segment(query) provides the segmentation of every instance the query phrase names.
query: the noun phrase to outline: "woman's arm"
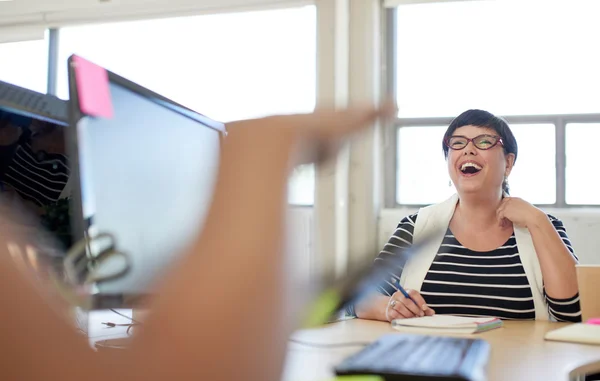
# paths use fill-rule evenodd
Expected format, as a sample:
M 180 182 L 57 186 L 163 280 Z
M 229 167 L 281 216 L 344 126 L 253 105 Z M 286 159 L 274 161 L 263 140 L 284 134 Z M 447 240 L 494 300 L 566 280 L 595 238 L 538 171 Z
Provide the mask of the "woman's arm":
M 528 226 L 540 264 L 544 283 L 545 292 L 550 298 L 557 299 L 569 299 L 574 297 L 578 292 L 578 286 L 575 266 L 577 261 L 550 219 L 545 213 L 541 212 L 532 221 Z M 568 240 L 565 232 L 565 238 Z
M 291 322 L 285 320 L 283 232 L 286 201 L 286 185 L 293 142 L 290 135 L 274 131 L 278 126 L 254 126 L 241 123 L 230 126 L 214 200 L 203 234 L 191 249 L 185 261 L 166 281 L 160 296 L 142 329 L 150 333 L 136 339 L 134 363 L 146 363 L 142 380 L 189 379 L 214 379 L 216 375 L 224 380 L 251 379 L 275 380 L 279 375 L 285 352 L 285 338 L 291 328 Z M 147 362 L 146 357 L 168 360 L 168 367 L 161 361 Z M 174 315 L 179 315 L 179 324 L 174 324 Z M 236 366 L 226 366 L 235 359 Z M 168 321 L 168 330 L 163 329 Z
M 506 197 L 502 201 L 497 211 L 497 217 L 500 224 L 504 224 L 507 220 L 518 226 L 526 227 L 531 235 L 536 253 L 540 264 L 546 292 L 549 297 L 556 299 L 570 299 L 578 293 L 578 288 L 575 265 L 577 261 L 553 225 L 548 216 L 541 210 L 519 198 L 511 197 Z
M 387 321 L 386 312 L 390 299 L 391 295 L 390 296 L 379 293 L 373 293 L 373 295 L 366 298 L 362 301 L 354 306 L 356 317 L 369 320 Z

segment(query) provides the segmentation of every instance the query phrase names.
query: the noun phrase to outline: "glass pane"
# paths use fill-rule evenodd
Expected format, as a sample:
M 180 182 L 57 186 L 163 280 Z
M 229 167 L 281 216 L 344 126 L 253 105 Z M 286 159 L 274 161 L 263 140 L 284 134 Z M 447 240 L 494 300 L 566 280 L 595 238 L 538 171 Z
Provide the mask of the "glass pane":
M 315 183 L 315 167 L 312 165 L 303 165 L 299 166 L 294 169 L 290 180 L 288 200 L 289 203 L 295 205 L 313 205 L 314 201 Z
M 399 6 L 397 10 L 397 95 L 401 117 L 455 116 L 470 108 L 480 108 L 501 115 L 580 113 L 600 113 L 597 91 L 600 86 L 600 56 L 592 46 L 596 46 L 600 28 L 597 17 L 600 12 L 600 2 L 595 0 L 571 0 L 543 1 L 504 0 L 500 1 L 461 1 Z
M 48 59 L 48 41 L 45 39 L 40 40 L 4 43 L 0 44 L 0 80 L 7 82 L 42 93 L 47 93 Z
M 511 174 L 508 179 L 511 196 L 519 197 L 533 204 L 554 204 L 556 200 L 556 168 L 555 161 L 556 153 L 555 126 L 551 124 L 510 124 L 518 145 L 518 156 Z
M 417 204 L 422 205 L 440 202 L 455 193 L 455 187 L 451 185 L 446 162 L 443 155 L 442 142 L 447 126 L 430 126 L 426 127 L 403 127 L 398 129 L 398 142 L 396 199 L 399 204 Z
M 113 71 L 211 117 L 223 121 L 227 121 L 255 117 L 275 113 L 308 112 L 314 109 L 316 93 L 316 14 L 314 6 L 299 8 L 254 12 L 208 15 L 61 28 L 59 62 L 65 62 L 69 55 L 76 53 Z M 68 98 L 66 68 L 59 70 L 59 97 Z
M 316 11 L 314 6 L 252 12 L 209 15 L 61 28 L 59 62 L 65 62 L 69 55 L 76 53 L 113 71 L 191 108 L 218 120 L 227 121 L 264 116 L 270 114 L 308 112 L 314 110 L 316 99 Z M 289 201 L 303 205 L 314 204 L 314 169 L 303 167 L 293 175 Z M 60 98 L 68 98 L 66 67 L 59 71 L 58 85 Z
M 455 187 L 449 184 L 450 178 L 442 149 L 442 142 L 447 126 L 437 126 L 435 127 L 404 127 L 399 129 L 398 134 L 397 193 L 396 197 L 398 204 L 418 204 L 422 205 L 440 202 L 455 192 Z M 511 126 L 519 147 L 518 157 L 509 180 L 511 195 L 522 198 L 534 204 L 554 204 L 556 199 L 555 154 L 555 134 L 554 125 L 548 124 L 525 125 L 521 124 L 515 124 Z
M 589 148 L 589 142 L 595 143 L 600 140 L 600 123 L 589 123 L 585 124 L 568 124 L 566 130 L 566 201 L 568 204 L 591 205 L 600 205 L 600 182 L 599 178 L 595 173 L 595 164 L 598 160 L 596 151 Z

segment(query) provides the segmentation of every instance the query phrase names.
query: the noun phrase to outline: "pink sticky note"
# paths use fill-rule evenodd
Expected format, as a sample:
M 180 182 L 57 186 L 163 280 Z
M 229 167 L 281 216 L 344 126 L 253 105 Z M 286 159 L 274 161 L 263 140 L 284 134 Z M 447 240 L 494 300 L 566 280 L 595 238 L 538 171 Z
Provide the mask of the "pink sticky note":
M 600 325 L 600 318 L 590 318 L 586 323 L 588 324 L 599 325 Z
M 79 95 L 79 103 L 81 112 L 89 116 L 109 118 L 113 118 L 113 108 L 112 104 L 107 70 L 79 56 L 73 56 L 76 84 Z

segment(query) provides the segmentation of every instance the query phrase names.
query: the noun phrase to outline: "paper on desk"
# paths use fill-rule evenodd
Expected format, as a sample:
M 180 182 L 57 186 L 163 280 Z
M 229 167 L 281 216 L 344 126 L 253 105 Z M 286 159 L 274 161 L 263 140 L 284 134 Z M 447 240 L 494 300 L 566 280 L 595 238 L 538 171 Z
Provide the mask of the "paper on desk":
M 451 315 L 435 315 L 433 316 L 429 316 L 406 319 L 397 319 L 393 322 L 399 325 L 417 327 L 442 328 L 465 327 L 475 327 L 480 324 L 484 324 L 496 321 L 499 319 L 491 317 L 477 318 Z
M 570 342 L 600 345 L 600 326 L 588 324 L 579 323 L 577 324 L 572 324 L 549 332 L 545 335 L 544 340 Z
M 427 332 L 435 332 L 468 334 L 481 332 L 501 327 L 503 322 L 500 319 L 492 317 L 467 317 L 451 315 L 435 315 L 422 317 L 406 319 L 397 319 L 392 322 L 392 326 L 399 331 L 404 329 L 412 331 L 417 330 Z

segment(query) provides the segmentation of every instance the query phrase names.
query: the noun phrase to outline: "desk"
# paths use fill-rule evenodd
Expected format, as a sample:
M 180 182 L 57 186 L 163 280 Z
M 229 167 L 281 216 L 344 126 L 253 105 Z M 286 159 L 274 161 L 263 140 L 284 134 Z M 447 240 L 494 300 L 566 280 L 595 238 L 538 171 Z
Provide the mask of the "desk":
M 488 373 L 488 381 L 508 380 L 513 381 L 537 380 L 550 381 L 556 380 L 565 381 L 583 372 L 591 373 L 600 372 L 600 346 L 543 341 L 544 333 L 564 326 L 564 323 L 536 322 L 519 322 L 507 321 L 502 328 L 480 334 L 468 336 L 485 339 L 491 344 L 492 350 Z M 333 374 L 331 369 L 348 356 L 360 350 L 360 346 L 337 348 L 318 348 L 290 342 L 288 352 L 288 356 L 283 376 L 284 381 L 318 381 L 330 379 Z M 370 342 L 387 333 L 398 333 L 388 323 L 355 319 L 328 325 L 318 329 L 298 331 L 291 338 L 305 342 L 329 344 L 333 343 Z

